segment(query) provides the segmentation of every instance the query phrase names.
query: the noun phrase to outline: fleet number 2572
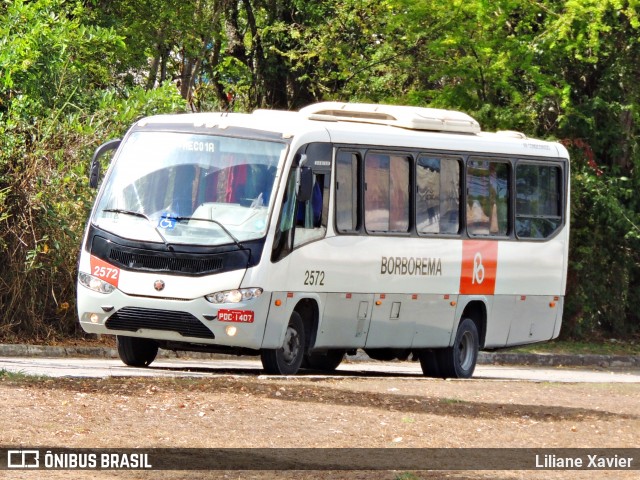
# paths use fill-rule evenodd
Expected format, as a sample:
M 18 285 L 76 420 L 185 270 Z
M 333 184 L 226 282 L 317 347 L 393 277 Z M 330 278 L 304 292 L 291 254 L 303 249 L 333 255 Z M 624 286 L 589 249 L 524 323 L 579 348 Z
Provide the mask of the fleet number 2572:
M 305 270 L 305 276 L 304 285 L 315 286 L 324 286 L 325 272 L 316 270 Z

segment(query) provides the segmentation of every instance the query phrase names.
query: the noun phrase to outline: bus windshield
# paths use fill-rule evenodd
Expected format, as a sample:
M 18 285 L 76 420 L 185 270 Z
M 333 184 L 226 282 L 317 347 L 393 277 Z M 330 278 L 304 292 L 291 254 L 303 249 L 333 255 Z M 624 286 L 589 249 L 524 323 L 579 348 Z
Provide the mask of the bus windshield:
M 100 228 L 125 238 L 169 244 L 214 245 L 240 242 L 263 237 L 266 233 L 273 200 L 279 162 L 286 152 L 287 145 L 283 143 L 239 138 L 171 132 L 134 132 L 125 141 L 113 167 L 93 215 L 92 222 Z

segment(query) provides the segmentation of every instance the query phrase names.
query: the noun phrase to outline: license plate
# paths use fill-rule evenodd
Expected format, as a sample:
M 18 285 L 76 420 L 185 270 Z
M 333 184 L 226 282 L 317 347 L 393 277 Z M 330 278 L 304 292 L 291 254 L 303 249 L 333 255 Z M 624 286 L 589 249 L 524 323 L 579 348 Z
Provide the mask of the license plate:
M 218 311 L 218 321 L 229 322 L 252 323 L 254 322 L 254 311 L 236 310 L 232 310 L 222 309 Z

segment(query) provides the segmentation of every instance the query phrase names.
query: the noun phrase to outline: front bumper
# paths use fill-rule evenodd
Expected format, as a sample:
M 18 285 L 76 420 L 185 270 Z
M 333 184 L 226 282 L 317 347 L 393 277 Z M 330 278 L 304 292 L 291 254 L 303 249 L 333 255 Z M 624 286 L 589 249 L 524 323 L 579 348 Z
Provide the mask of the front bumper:
M 265 292 L 259 297 L 241 303 L 212 304 L 203 297 L 190 300 L 182 300 L 128 295 L 117 289 L 109 294 L 97 293 L 78 283 L 78 313 L 80 324 L 85 332 L 97 334 L 124 335 L 158 340 L 240 347 L 252 349 L 261 349 L 271 297 L 271 293 Z M 236 310 L 253 312 L 251 323 L 238 321 L 222 321 L 218 316 L 219 310 Z M 232 324 L 236 329 L 227 329 Z

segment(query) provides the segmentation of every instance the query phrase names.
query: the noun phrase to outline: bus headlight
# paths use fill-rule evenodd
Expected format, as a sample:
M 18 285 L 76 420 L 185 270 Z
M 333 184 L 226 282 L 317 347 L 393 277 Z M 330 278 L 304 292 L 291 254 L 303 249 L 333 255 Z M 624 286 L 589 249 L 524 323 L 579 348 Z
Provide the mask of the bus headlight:
M 89 289 L 96 292 L 106 294 L 112 293 L 115 289 L 114 286 L 98 278 L 91 275 L 85 273 L 79 272 L 78 277 L 79 282 L 84 286 Z
M 228 303 L 236 303 L 253 299 L 259 297 L 263 292 L 263 288 L 244 288 L 242 289 L 237 289 L 213 293 L 205 296 L 205 299 L 211 303 L 217 304 Z

